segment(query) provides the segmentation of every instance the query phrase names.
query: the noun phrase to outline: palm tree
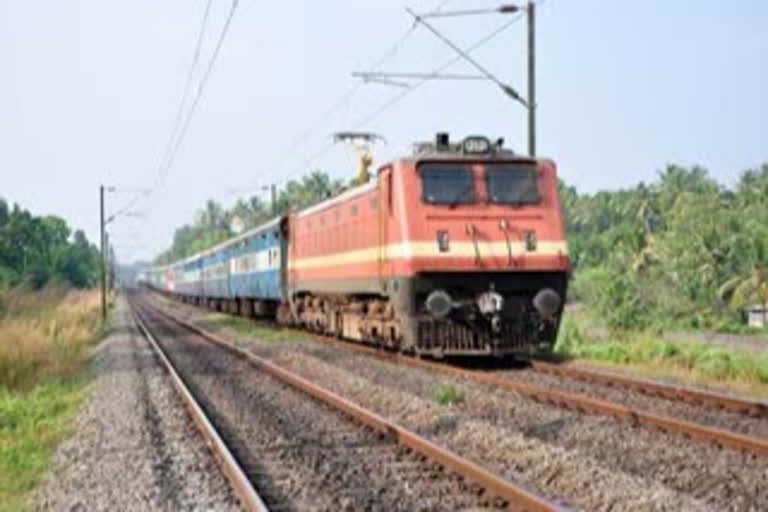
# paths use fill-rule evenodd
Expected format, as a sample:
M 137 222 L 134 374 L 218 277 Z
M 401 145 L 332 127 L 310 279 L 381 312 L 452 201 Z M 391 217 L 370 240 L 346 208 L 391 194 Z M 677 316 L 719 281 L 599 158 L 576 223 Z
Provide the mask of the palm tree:
M 768 304 L 768 229 L 762 226 L 755 226 L 752 222 L 746 225 L 752 236 L 752 249 L 751 253 L 752 268 L 748 275 L 735 276 L 725 282 L 718 291 L 720 298 L 728 300 L 733 306 L 742 307 L 756 301 L 763 307 L 763 322 L 768 324 L 768 312 L 766 308 Z
M 729 280 L 721 286 L 719 293 L 722 298 L 730 297 L 730 303 L 734 306 L 739 307 L 743 307 L 756 302 L 763 308 L 763 323 L 768 326 L 768 267 L 755 267 L 748 277 L 736 277 Z

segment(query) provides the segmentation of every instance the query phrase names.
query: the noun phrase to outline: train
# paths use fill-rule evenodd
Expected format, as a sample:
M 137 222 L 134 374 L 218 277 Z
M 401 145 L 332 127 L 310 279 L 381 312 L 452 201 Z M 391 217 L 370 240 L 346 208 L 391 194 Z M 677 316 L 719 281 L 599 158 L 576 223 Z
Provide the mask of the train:
M 279 324 L 428 357 L 528 355 L 551 349 L 555 341 L 564 308 L 570 264 L 557 188 L 556 164 L 550 159 L 520 155 L 485 136 L 468 136 L 455 143 L 446 133 L 439 133 L 433 140 L 414 144 L 412 153 L 383 163 L 370 178 L 364 158 L 355 186 L 304 209 L 293 210 L 208 249 L 177 262 L 144 270 L 138 278 L 143 285 L 191 303 L 240 315 L 271 318 Z

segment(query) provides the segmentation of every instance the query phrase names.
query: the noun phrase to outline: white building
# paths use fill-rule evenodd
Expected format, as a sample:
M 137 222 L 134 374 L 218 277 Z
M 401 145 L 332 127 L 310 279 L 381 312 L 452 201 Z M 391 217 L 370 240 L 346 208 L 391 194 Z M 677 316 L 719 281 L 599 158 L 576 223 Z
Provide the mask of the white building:
M 756 327 L 760 328 L 764 327 L 768 327 L 768 304 L 762 305 L 757 304 L 744 308 L 747 316 L 747 322 L 750 327 Z

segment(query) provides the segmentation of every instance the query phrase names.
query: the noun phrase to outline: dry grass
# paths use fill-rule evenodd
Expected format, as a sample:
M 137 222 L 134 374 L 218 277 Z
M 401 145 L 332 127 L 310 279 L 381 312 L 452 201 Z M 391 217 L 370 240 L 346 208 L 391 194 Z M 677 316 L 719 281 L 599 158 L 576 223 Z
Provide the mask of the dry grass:
M 59 287 L 52 287 L 33 293 L 22 290 L 14 290 L 6 293 L 2 302 L 3 313 L 0 317 L 0 388 L 12 390 L 26 389 L 49 377 L 64 377 L 72 375 L 79 369 L 86 354 L 84 349 L 101 333 L 102 327 L 98 311 L 100 305 L 98 293 L 92 290 L 69 290 Z
M 57 445 L 71 430 L 72 421 L 85 394 L 85 382 L 81 372 L 87 357 L 87 347 L 101 336 L 104 329 L 100 315 L 100 299 L 97 291 L 72 290 L 61 287 L 50 287 L 38 292 L 20 289 L 0 291 L 0 511 L 33 509 L 27 499 L 28 493 L 33 489 L 46 469 L 51 454 Z

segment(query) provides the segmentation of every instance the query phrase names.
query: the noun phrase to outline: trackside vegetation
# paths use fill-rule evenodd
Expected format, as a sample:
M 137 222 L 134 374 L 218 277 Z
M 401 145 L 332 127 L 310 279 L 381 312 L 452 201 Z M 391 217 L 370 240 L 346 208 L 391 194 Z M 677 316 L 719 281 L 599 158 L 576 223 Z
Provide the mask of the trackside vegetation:
M 634 329 L 678 327 L 727 331 L 745 330 L 740 308 L 751 304 L 768 303 L 768 163 L 759 167 L 745 171 L 733 186 L 727 187 L 718 183 L 701 167 L 686 168 L 672 165 L 661 171 L 653 182 L 622 190 L 581 195 L 573 188 L 561 184 L 560 191 L 574 271 L 569 293 L 573 302 L 580 302 L 599 314 L 609 327 L 617 329 Z
M 451 405 L 460 403 L 464 401 L 464 392 L 459 387 L 452 383 L 442 383 L 434 389 L 433 396 L 435 401 L 442 405 Z
M 555 349 L 556 353 L 566 357 L 612 364 L 631 365 L 658 375 L 673 375 L 689 380 L 730 384 L 743 384 L 747 389 L 765 394 L 768 383 L 768 349 L 764 352 L 744 350 L 696 341 L 673 340 L 665 339 L 663 334 L 653 330 L 603 331 L 594 329 L 594 321 L 586 319 L 583 315 L 576 313 L 565 317 Z
M 224 314 L 212 314 L 207 317 L 207 320 L 215 324 L 222 325 L 230 328 L 239 333 L 259 340 L 271 342 L 285 342 L 298 341 L 306 338 L 306 334 L 300 332 L 292 329 L 277 327 L 270 324 L 261 324 L 257 321 L 252 319 L 242 318 Z
M 39 481 L 57 444 L 72 432 L 72 420 L 85 395 L 85 379 L 82 372 L 87 356 L 87 350 L 105 331 L 100 316 L 98 291 L 79 290 L 61 286 L 52 286 L 35 291 L 25 288 L 9 290 L 0 293 L 2 308 L 0 315 L 0 510 L 26 510 L 28 494 Z
M 583 194 L 561 183 L 560 190 L 573 268 L 568 299 L 577 306 L 568 308 L 555 350 L 562 356 L 610 364 L 631 365 L 645 373 L 679 377 L 685 380 L 722 383 L 764 394 L 768 383 L 768 331 L 746 327 L 741 308 L 750 304 L 768 303 L 768 164 L 745 171 L 731 188 L 718 184 L 702 167 L 667 166 L 653 182 L 618 191 Z M 693 340 L 673 341 L 664 337 L 665 331 L 682 329 L 725 332 L 766 336 L 765 350 L 747 350 Z
M 50 282 L 63 282 L 79 288 L 87 287 L 95 283 L 99 276 L 99 253 L 97 248 L 88 241 L 83 231 L 79 230 L 73 232 L 64 220 L 52 215 L 36 216 L 17 205 L 10 206 L 0 197 L 0 289 L 22 285 L 34 288 L 40 288 Z

